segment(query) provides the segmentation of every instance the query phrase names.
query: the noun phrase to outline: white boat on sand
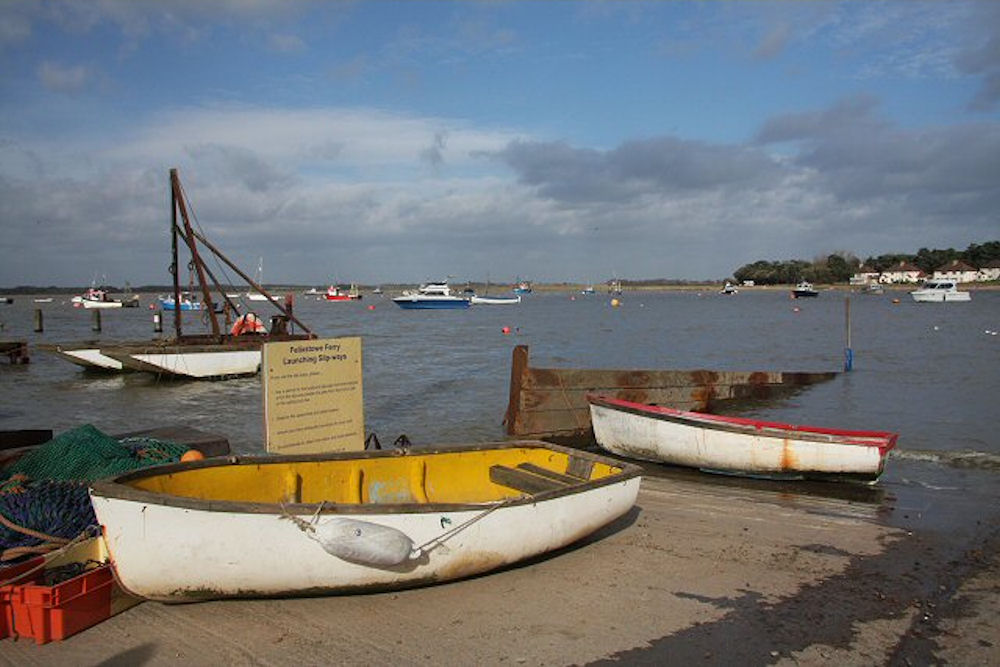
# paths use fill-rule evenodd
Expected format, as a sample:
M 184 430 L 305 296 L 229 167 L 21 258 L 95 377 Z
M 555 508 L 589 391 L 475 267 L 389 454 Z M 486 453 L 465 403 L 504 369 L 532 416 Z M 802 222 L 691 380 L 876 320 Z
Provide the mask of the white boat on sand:
M 925 282 L 918 290 L 909 293 L 915 302 L 921 303 L 938 302 L 966 302 L 971 301 L 971 294 L 968 292 L 959 291 L 955 282 L 946 280 L 933 280 Z
M 888 452 L 895 446 L 897 434 L 879 431 L 854 431 L 788 424 L 678 410 L 606 397 L 589 395 L 594 436 L 601 447 L 615 454 L 631 458 L 692 467 L 712 472 L 784 478 L 838 479 L 874 482 L 882 473 Z
M 510 442 L 398 452 L 386 451 L 316 455 L 220 458 L 155 467 L 92 484 L 91 499 L 121 585 L 135 595 L 170 603 L 233 597 L 265 597 L 368 592 L 438 583 L 479 574 L 568 546 L 627 513 L 635 503 L 640 483 L 639 467 L 598 455 L 533 441 Z

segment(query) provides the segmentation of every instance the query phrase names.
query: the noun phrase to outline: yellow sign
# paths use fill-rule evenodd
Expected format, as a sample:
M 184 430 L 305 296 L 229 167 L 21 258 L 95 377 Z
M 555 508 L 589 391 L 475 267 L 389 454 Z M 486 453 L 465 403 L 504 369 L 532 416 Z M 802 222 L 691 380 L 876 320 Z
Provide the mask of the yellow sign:
M 263 347 L 264 432 L 267 451 L 272 453 L 297 454 L 363 450 L 365 437 L 363 405 L 361 337 L 267 343 Z

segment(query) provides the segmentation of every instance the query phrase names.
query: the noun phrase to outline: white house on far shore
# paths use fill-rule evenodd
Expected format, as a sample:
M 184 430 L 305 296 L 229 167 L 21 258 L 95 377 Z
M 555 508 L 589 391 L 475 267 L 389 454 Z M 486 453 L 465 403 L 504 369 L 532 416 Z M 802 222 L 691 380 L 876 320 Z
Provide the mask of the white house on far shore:
M 1000 260 L 992 260 L 992 261 L 979 268 L 977 281 L 993 281 L 1000 280 Z
M 902 261 L 888 270 L 882 272 L 878 279 L 879 283 L 886 284 L 911 283 L 918 283 L 926 277 L 922 270 L 909 262 Z
M 932 277 L 936 280 L 949 280 L 958 283 L 963 283 L 976 282 L 978 277 L 978 273 L 977 269 L 960 260 L 953 260 L 953 261 L 935 270 Z
M 1000 260 L 993 260 L 978 269 L 960 260 L 955 260 L 933 271 L 933 276 L 929 276 L 910 262 L 902 262 L 880 273 L 866 266 L 862 266 L 850 279 L 850 284 L 856 286 L 865 286 L 873 283 L 890 284 L 899 284 L 918 283 L 929 278 L 936 280 L 947 280 L 959 283 L 988 282 L 1000 280 Z

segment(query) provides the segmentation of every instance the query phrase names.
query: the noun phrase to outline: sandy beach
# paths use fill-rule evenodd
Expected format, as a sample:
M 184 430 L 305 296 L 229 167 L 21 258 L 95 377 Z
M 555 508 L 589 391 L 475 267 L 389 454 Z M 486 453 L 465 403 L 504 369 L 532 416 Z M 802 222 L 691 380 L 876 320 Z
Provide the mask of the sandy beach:
M 742 484 L 705 475 L 646 475 L 636 508 L 618 522 L 570 549 L 514 568 L 450 584 L 381 594 L 303 599 L 249 600 L 174 605 L 146 602 L 64 641 L 38 646 L 25 640 L 0 642 L 0 665 L 94 665 L 471 664 L 556 665 L 601 663 L 648 664 L 996 664 L 1000 656 L 1000 529 L 995 505 L 971 522 L 949 520 L 974 510 L 961 496 L 938 492 L 909 499 L 879 498 L 879 490 L 859 489 L 838 497 L 793 492 L 774 483 Z M 886 525 L 887 511 L 903 526 Z

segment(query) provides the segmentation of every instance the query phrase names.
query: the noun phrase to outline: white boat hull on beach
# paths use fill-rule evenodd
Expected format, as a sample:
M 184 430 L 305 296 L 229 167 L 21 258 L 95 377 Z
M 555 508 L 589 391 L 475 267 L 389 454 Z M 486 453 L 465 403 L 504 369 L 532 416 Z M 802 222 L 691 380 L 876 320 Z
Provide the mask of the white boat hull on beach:
M 875 481 L 881 474 L 888 451 L 894 446 L 897 434 L 883 432 L 851 431 L 798 426 L 690 412 L 589 395 L 593 429 L 598 444 L 608 451 L 625 457 L 691 467 L 708 471 L 758 476 L 804 478 L 837 478 Z
M 179 602 L 230 597 L 259 597 L 360 592 L 416 586 L 471 576 L 565 547 L 625 514 L 635 503 L 641 479 L 635 466 L 586 453 L 550 453 L 557 448 L 545 444 L 523 442 L 432 450 L 402 455 L 388 451 L 306 457 L 280 456 L 177 464 L 94 484 L 90 495 L 121 584 L 133 594 L 156 600 Z M 514 465 L 510 453 L 520 450 L 547 451 L 548 460 L 591 462 L 593 478 L 580 479 L 559 490 L 525 494 L 493 482 L 490 466 L 498 461 Z M 192 495 L 193 484 L 180 476 L 222 479 L 238 466 L 229 482 L 245 501 Z M 343 539 L 356 547 L 353 556 L 331 550 L 315 536 L 338 522 L 349 524 Z M 293 488 L 305 498 L 314 484 L 338 486 L 312 496 L 334 500 L 310 505 L 292 504 L 282 492 Z M 390 561 L 377 539 L 382 533 L 401 538 L 407 545 L 402 557 Z M 330 459 L 355 467 L 355 471 L 317 473 L 317 466 L 330 466 Z M 387 465 L 400 470 L 399 479 L 380 476 Z M 359 495 L 355 502 L 337 495 L 340 489 Z M 285 465 L 275 480 L 267 470 Z M 183 496 L 170 493 L 172 486 L 185 489 Z M 167 480 L 140 480 L 151 473 Z M 448 457 L 465 457 L 465 461 L 447 462 Z

